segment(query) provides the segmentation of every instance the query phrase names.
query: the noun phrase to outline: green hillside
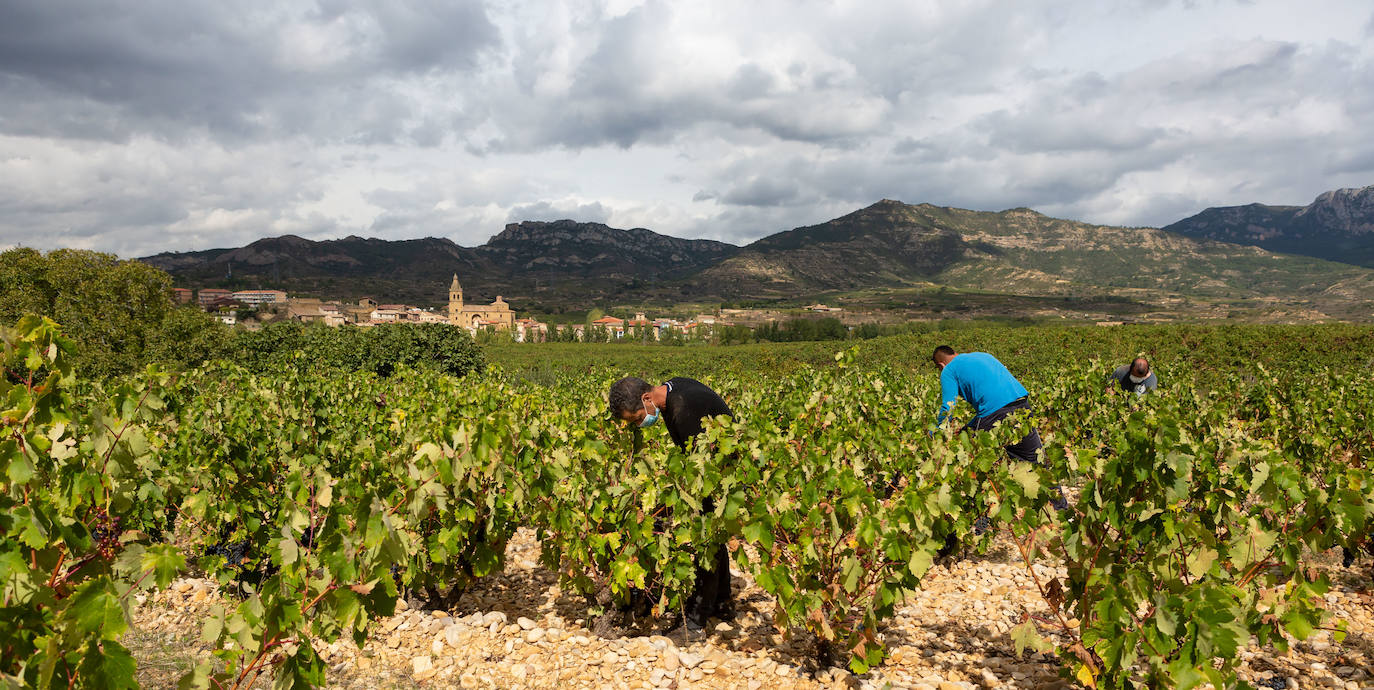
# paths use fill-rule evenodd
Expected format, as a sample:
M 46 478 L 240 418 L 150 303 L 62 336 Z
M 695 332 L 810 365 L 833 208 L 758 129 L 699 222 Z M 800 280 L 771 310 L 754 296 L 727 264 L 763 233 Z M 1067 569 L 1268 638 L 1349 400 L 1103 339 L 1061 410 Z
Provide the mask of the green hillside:
M 1374 270 L 1305 257 L 1275 254 L 1256 247 L 1195 239 L 1157 229 L 1104 226 L 1052 218 L 1028 209 L 986 212 L 885 201 L 821 225 L 800 228 L 760 240 L 705 272 L 695 286 L 703 290 L 715 285 L 726 294 L 788 298 L 829 292 L 845 294 L 860 302 L 879 291 L 908 296 L 940 286 L 961 291 L 1022 296 L 1110 296 L 1147 305 L 1163 316 L 1175 305 L 1201 316 L 1223 316 L 1238 305 L 1309 317 L 1368 318 L 1374 289 Z

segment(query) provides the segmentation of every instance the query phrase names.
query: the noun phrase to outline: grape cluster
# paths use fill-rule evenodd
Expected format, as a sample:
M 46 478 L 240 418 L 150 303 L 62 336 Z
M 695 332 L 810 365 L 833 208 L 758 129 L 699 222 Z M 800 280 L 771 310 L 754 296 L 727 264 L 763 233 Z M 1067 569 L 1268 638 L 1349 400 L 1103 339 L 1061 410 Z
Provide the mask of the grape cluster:
M 244 560 L 247 554 L 248 544 L 246 540 L 235 542 L 225 540 L 205 548 L 205 556 L 221 556 L 225 558 L 226 565 L 230 567 L 238 567 Z
M 234 541 L 235 523 L 220 525 L 218 542 L 204 547 L 202 553 L 204 557 L 219 556 L 224 558 L 223 570 L 239 588 L 240 595 L 245 595 L 244 585 L 259 585 L 278 572 L 279 568 L 271 563 L 269 559 L 257 551 L 250 539 L 245 538 Z
M 992 530 L 992 525 L 990 519 L 986 516 L 980 516 L 975 519 L 972 529 L 974 536 L 981 536 Z
M 118 545 L 120 518 L 116 516 L 110 516 L 104 508 L 98 507 L 94 509 L 89 525 L 94 548 L 100 559 L 112 560 L 115 556 Z
M 1276 674 L 1268 678 L 1257 681 L 1258 688 L 1266 688 L 1272 690 L 1283 690 L 1288 687 L 1286 678 Z

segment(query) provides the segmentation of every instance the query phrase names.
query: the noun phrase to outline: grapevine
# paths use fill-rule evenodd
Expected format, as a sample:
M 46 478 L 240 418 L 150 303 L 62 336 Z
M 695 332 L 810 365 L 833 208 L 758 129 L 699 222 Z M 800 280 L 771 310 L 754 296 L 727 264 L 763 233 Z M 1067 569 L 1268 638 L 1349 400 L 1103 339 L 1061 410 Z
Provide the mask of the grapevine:
M 725 396 L 738 416 L 711 420 L 690 450 L 681 452 L 660 433 L 637 432 L 606 420 L 605 390 L 625 369 L 593 365 L 533 383 L 493 366 L 461 378 L 402 366 L 388 374 L 318 370 L 300 353 L 248 368 L 218 361 L 174 377 L 154 369 L 122 381 L 85 383 L 66 364 L 71 348 L 52 323 L 30 318 L 6 332 L 3 425 L 3 579 L 7 601 L 29 613 L 0 624 L 6 681 L 19 686 L 132 687 L 134 661 L 120 645 L 129 592 L 166 586 L 177 574 L 205 573 L 234 595 L 210 615 L 202 635 L 216 651 L 183 679 L 189 687 L 246 687 L 266 674 L 285 687 L 317 687 L 327 681 L 319 649 L 343 637 L 365 646 L 378 617 L 391 615 L 402 597 L 429 607 L 452 608 L 476 582 L 504 567 L 506 544 L 520 526 L 535 529 L 544 565 L 594 610 L 651 625 L 670 625 L 694 586 L 694 556 L 728 543 L 734 564 L 771 596 L 779 629 L 814 640 L 817 665 L 841 664 L 861 673 L 885 661 L 885 628 L 951 543 L 976 552 L 1007 538 L 1044 604 L 1009 634 L 1017 650 L 1056 654 L 1066 676 L 1086 687 L 1235 687 L 1241 650 L 1251 643 L 1280 651 L 1322 628 L 1342 629 L 1321 606 L 1329 581 L 1310 564 L 1317 553 L 1366 550 L 1374 514 L 1374 384 L 1365 376 L 1309 361 L 1238 368 L 1279 345 L 1316 352 L 1322 343 L 1288 328 L 1140 330 L 1134 337 L 1173 338 L 1228 365 L 1187 372 L 1156 355 L 1163 387 L 1145 398 L 1108 394 L 1102 380 L 1110 363 L 1080 355 L 1092 348 L 1127 351 L 1127 336 L 1051 329 L 968 334 L 1021 370 L 1035 406 L 987 434 L 963 435 L 932 424 L 939 393 L 934 370 L 911 364 L 926 344 L 917 338 L 882 339 L 799 368 L 771 356 L 766 373 L 725 358 L 699 375 Z M 1001 448 L 1034 424 L 1045 438 L 1042 464 L 1014 461 Z M 1363 342 L 1368 334 L 1332 329 L 1327 340 Z M 1060 485 L 1073 497 L 1066 511 L 1050 508 Z M 1062 567 L 1062 577 L 1040 577 L 1032 564 Z M 79 627 L 93 610 L 105 624 Z

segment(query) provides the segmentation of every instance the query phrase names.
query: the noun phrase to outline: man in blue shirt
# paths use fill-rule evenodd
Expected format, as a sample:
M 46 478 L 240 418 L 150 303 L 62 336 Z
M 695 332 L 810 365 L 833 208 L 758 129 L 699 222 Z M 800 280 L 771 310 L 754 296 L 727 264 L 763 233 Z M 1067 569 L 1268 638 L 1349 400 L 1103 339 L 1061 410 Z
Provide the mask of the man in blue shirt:
M 961 430 L 987 431 L 1015 411 L 1029 409 L 1028 393 L 1003 364 L 990 354 L 978 352 L 960 354 L 945 344 L 934 351 L 932 359 L 941 371 L 941 406 L 937 423 L 942 423 L 960 396 L 975 408 L 975 416 Z M 1033 428 L 1018 442 L 1004 447 L 1008 454 L 1017 459 L 1039 464 L 1038 452 L 1043 445 L 1037 429 Z M 1055 511 L 1068 511 L 1068 504 L 1059 486 L 1051 486 L 1050 505 Z M 953 534 L 948 534 L 943 548 L 937 554 L 938 558 L 945 559 L 957 551 L 960 540 Z M 974 521 L 973 533 L 980 536 L 992 527 L 990 521 L 985 515 Z
M 934 351 L 932 359 L 941 370 L 941 406 L 937 423 L 942 423 L 960 396 L 975 408 L 975 416 L 961 430 L 988 430 L 1015 411 L 1029 408 L 1027 391 L 1002 363 L 990 354 L 978 352 L 960 354 L 945 344 Z M 1005 447 L 1008 453 L 1018 459 L 1038 464 L 1037 452 L 1043 446 L 1037 429 L 1033 429 L 1018 442 Z

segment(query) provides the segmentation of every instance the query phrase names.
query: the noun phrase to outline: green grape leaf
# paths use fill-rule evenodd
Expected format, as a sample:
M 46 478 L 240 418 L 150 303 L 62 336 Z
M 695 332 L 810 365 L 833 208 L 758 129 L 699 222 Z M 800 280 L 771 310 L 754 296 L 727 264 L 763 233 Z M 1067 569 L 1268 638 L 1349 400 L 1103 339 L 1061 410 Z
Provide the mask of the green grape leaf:
M 912 575 L 917 578 L 922 577 L 929 570 L 933 563 L 933 557 L 931 553 L 923 549 L 918 548 L 914 548 L 910 559 L 908 563 L 908 568 Z
M 128 650 L 112 639 L 99 641 L 92 639 L 88 642 L 79 667 L 79 673 L 84 682 L 91 687 L 114 690 L 134 689 L 140 686 L 135 678 L 136 662 Z
M 158 589 L 166 588 L 176 576 L 180 572 L 186 567 L 185 557 L 178 548 L 170 544 L 159 544 L 147 548 L 142 555 L 141 562 L 143 571 L 153 573 Z
M 1026 497 L 1033 499 L 1039 495 L 1041 488 L 1040 478 L 1033 464 L 1022 462 L 1013 463 L 1010 473 L 1011 477 L 1021 486 Z
M 1053 649 L 1053 643 L 1041 636 L 1032 621 L 1027 620 L 1012 628 L 1010 635 L 1014 645 L 1015 653 L 1018 659 L 1022 657 L 1025 650 L 1029 649 L 1035 652 L 1045 652 Z
M 1193 578 L 1199 578 L 1209 572 L 1219 555 L 1216 550 L 1204 545 L 1199 545 L 1187 555 L 1186 566 L 1189 573 Z

